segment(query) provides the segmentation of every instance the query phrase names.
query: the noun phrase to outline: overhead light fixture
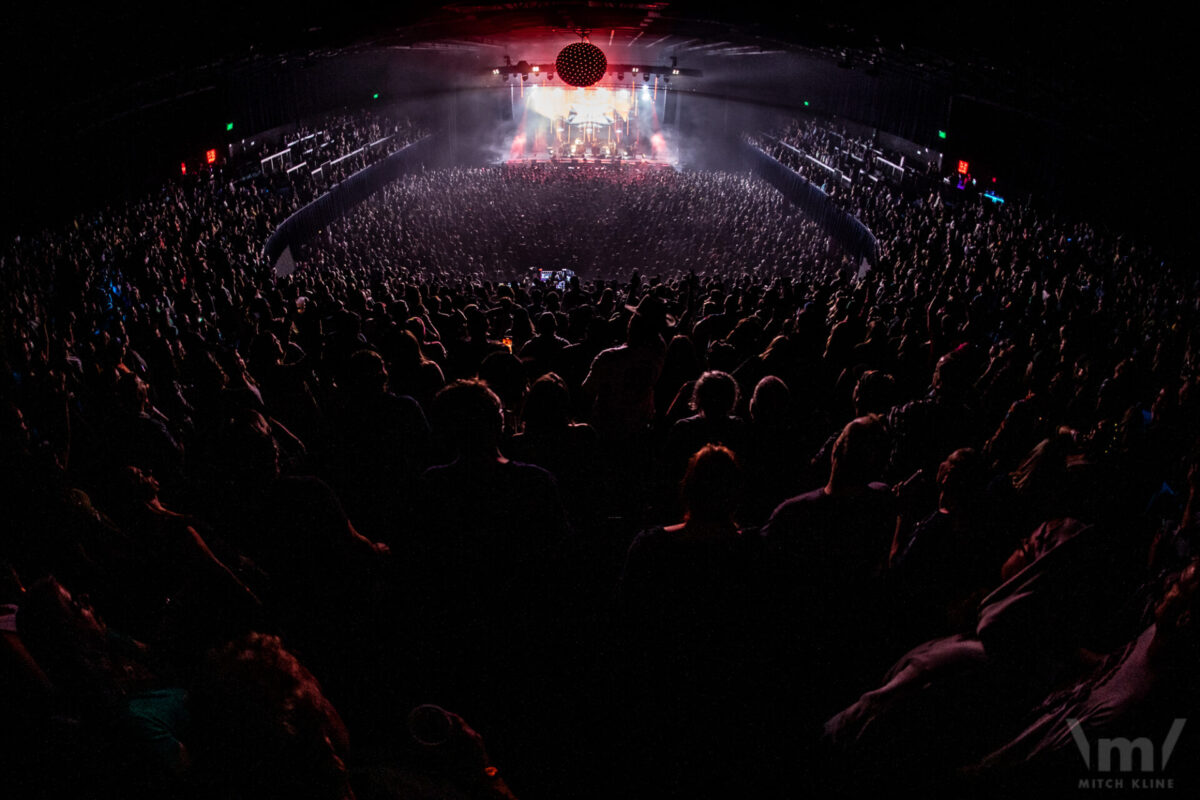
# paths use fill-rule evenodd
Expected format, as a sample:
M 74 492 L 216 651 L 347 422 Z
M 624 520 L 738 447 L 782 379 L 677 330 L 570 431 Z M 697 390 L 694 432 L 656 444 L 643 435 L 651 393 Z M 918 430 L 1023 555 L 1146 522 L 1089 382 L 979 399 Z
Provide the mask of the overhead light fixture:
M 570 44 L 561 49 L 556 58 L 555 67 L 562 80 L 571 86 L 584 87 L 591 86 L 603 78 L 607 70 L 607 58 L 601 49 L 587 41 L 586 32 L 581 30 L 582 41 Z
M 617 81 L 624 81 L 626 71 L 635 75 L 641 74 L 644 81 L 649 82 L 650 76 L 655 76 L 656 85 L 661 77 L 664 83 L 669 81 L 669 76 L 681 76 L 686 72 L 689 77 L 702 75 L 699 70 L 691 69 L 684 70 L 677 66 L 677 57 L 670 57 L 670 66 L 610 65 L 604 52 L 588 41 L 588 31 L 580 28 L 578 32 L 582 40 L 563 47 L 558 53 L 554 64 L 544 72 L 541 64 L 532 64 L 522 58 L 514 64 L 511 56 L 504 56 L 505 65 L 491 69 L 493 74 L 506 80 L 520 74 L 522 81 L 527 81 L 531 73 L 535 78 L 545 74 L 546 81 L 553 80 L 556 71 L 564 83 L 581 90 L 593 86 L 606 78 L 610 80 L 615 76 Z

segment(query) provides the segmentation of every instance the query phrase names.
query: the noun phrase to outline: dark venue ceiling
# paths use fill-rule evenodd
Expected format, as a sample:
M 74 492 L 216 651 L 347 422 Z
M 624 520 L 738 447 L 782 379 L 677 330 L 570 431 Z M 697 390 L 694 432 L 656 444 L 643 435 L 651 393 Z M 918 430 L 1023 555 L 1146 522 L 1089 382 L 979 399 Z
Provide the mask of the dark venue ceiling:
M 463 83 L 462 65 L 499 64 L 503 55 L 547 62 L 583 28 L 602 49 L 625 47 L 639 58 L 662 61 L 674 55 L 687 67 L 703 61 L 708 69 L 700 91 L 730 92 L 737 84 L 755 96 L 771 96 L 795 79 L 785 71 L 771 71 L 772 58 L 793 55 L 819 59 L 858 74 L 903 76 L 936 84 L 956 100 L 981 104 L 1018 127 L 1023 119 L 1064 141 L 1084 144 L 1098 175 L 1143 175 L 1147 193 L 1171 195 L 1173 160 L 1189 153 L 1195 135 L 1181 121 L 1190 52 L 1184 38 L 1190 28 L 1179 19 L 1146 13 L 1137 4 L 1098 2 L 1072 9 L 1048 2 L 883 4 L 858 0 L 823 0 L 804 4 L 565 2 L 458 3 L 302 3 L 245 6 L 226 0 L 188 6 L 185 18 L 170 4 L 69 7 L 27 3 L 9 12 L 3 29 L 5 67 L 3 141 L 7 157 L 21 162 L 5 178 L 8 199 L 46 180 L 80 180 L 78 152 L 103 141 L 88 157 L 104 160 L 113 145 L 103 129 L 193 94 L 217 91 L 210 109 L 229 103 L 226 85 L 252 69 L 261 72 L 298 59 L 307 64 L 380 52 L 394 54 L 399 64 L 428 63 L 431 72 L 410 72 L 419 82 Z M 129 137 L 146 135 L 146 126 L 129 123 Z M 137 161 L 137 153 L 121 153 L 122 162 Z

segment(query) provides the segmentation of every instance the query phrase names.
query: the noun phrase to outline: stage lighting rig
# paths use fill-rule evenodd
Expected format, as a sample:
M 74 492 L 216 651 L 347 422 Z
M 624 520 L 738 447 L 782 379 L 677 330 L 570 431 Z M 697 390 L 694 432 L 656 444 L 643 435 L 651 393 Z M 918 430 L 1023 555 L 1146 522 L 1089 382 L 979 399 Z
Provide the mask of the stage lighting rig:
M 604 77 L 608 66 L 607 58 L 601 49 L 587 41 L 585 36 L 583 40 L 563 47 L 556 57 L 555 68 L 562 80 L 572 86 L 583 87 L 594 85 Z
M 587 41 L 588 32 L 582 29 L 578 31 L 581 40 L 561 48 L 553 64 L 532 64 L 522 59 L 514 65 L 509 55 L 504 57 L 505 62 L 503 66 L 491 68 L 492 74 L 502 76 L 506 80 L 513 75 L 519 75 L 526 81 L 531 73 L 536 77 L 544 73 L 549 81 L 556 72 L 567 85 L 578 87 L 593 86 L 604 78 L 606 74 L 615 74 L 617 80 L 623 80 L 625 73 L 642 74 L 644 81 L 649 81 L 651 75 L 662 78 L 668 82 L 671 76 L 698 77 L 702 76 L 701 70 L 680 68 L 676 56 L 671 57 L 669 66 L 660 66 L 640 64 L 609 64 L 603 50 Z
M 556 71 L 567 85 L 579 87 L 591 86 L 601 81 L 606 74 L 617 80 L 623 80 L 624 73 L 640 74 L 644 81 L 649 81 L 653 75 L 662 78 L 685 77 L 700 77 L 704 73 L 700 70 L 647 65 L 609 64 L 606 70 L 589 83 L 583 84 L 568 80 L 567 75 L 561 71 L 555 63 L 536 65 L 540 68 L 535 71 L 533 64 L 528 64 L 523 72 L 518 65 L 492 68 L 490 73 L 504 79 L 510 76 L 523 76 L 537 77 L 544 74 L 546 80 L 553 80 Z

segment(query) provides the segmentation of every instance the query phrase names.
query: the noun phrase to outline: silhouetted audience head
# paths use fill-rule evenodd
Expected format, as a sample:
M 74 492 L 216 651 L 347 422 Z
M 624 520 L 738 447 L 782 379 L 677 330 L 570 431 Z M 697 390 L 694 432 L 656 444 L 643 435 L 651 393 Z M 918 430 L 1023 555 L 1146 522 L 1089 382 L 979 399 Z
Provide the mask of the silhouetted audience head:
M 504 407 L 510 410 L 519 409 L 528 385 L 524 366 L 517 356 L 505 350 L 499 350 L 485 357 L 479 367 L 478 378 L 487 384 L 502 401 Z
M 742 489 L 742 470 L 734 453 L 724 446 L 711 444 L 705 446 L 690 458 L 681 485 L 681 498 L 687 522 L 725 521 L 732 517 L 740 501 Z
M 108 629 L 93 607 L 87 595 L 83 593 L 74 595 L 53 576 L 35 582 L 28 590 L 23 600 L 18 618 L 19 631 L 26 645 L 46 670 L 57 673 L 60 667 L 69 669 L 81 666 L 87 660 L 104 658 Z
M 135 414 L 141 413 L 149 404 L 149 386 L 138 375 L 131 373 L 125 373 L 118 382 L 118 393 L 123 408 L 128 412 Z
M 835 441 L 831 456 L 830 485 L 834 490 L 861 486 L 880 479 L 889 452 L 890 444 L 889 437 L 879 417 L 871 415 L 855 419 L 846 425 Z
M 353 797 L 347 776 L 348 737 L 340 716 L 323 694 L 314 676 L 284 647 L 278 637 L 255 633 L 216 649 L 207 658 L 190 694 L 192 724 L 191 746 L 201 796 L 208 798 L 262 798 L 320 800 L 346 800 Z
M 522 416 L 525 432 L 547 432 L 561 429 L 570 423 L 570 394 L 565 382 L 557 373 L 547 373 L 536 380 L 531 387 L 525 399 Z
M 440 390 L 434 398 L 431 416 L 435 433 L 444 437 L 460 455 L 480 453 L 487 455 L 493 454 L 499 444 L 504 424 L 502 405 L 498 396 L 482 381 L 475 379 L 463 379 L 454 382 Z
M 1047 495 L 1053 493 L 1062 483 L 1066 474 L 1068 457 L 1073 446 L 1073 434 L 1069 431 L 1063 430 L 1050 437 L 1039 442 L 1026 456 L 1011 476 L 1013 486 L 1019 493 L 1031 495 Z
M 736 380 L 726 372 L 713 370 L 703 373 L 695 384 L 691 401 L 691 408 L 702 413 L 706 418 L 719 419 L 730 414 L 738 402 L 739 392 Z
M 386 391 L 388 382 L 388 375 L 384 359 L 376 352 L 372 350 L 359 350 L 352 354 L 348 362 L 345 374 L 349 389 L 356 394 L 363 396 L 380 395 Z
M 639 347 L 651 345 L 660 339 L 660 331 L 663 325 L 656 316 L 651 316 L 638 312 L 636 312 L 630 316 L 627 326 L 626 342 L 631 346 Z
M 897 398 L 895 379 L 889 374 L 879 370 L 866 370 L 859 378 L 855 385 L 853 396 L 853 401 L 855 413 L 860 416 L 871 414 L 884 414 L 895 405 Z
M 557 331 L 557 321 L 555 315 L 551 312 L 547 311 L 537 316 L 535 328 L 537 333 L 542 336 L 553 336 Z
M 790 391 L 782 379 L 775 376 L 766 376 L 759 381 L 755 388 L 750 401 L 749 408 L 752 421 L 770 424 L 786 419 L 791 401 Z
M 971 502 L 986 484 L 987 474 L 983 460 L 979 453 L 972 448 L 960 448 L 949 455 L 938 468 L 937 481 L 940 493 L 940 505 L 945 508 L 959 508 Z
M 280 473 L 280 451 L 278 443 L 273 436 L 269 422 L 257 411 L 248 409 L 236 411 L 228 418 L 221 430 L 216 445 L 216 458 L 226 476 L 236 479 L 241 478 L 254 482 L 274 478 Z
M 936 364 L 931 385 L 932 390 L 935 396 L 948 399 L 960 399 L 969 391 L 971 378 L 967 359 L 962 351 L 956 350 L 942 356 Z
M 73 593 L 52 576 L 36 581 L 24 595 L 17 619 L 20 637 L 40 667 L 82 715 L 112 714 L 123 697 L 150 679 L 150 671 L 135 657 L 139 645 L 132 643 L 127 648 L 110 636 L 109 628 L 94 608 L 87 593 Z

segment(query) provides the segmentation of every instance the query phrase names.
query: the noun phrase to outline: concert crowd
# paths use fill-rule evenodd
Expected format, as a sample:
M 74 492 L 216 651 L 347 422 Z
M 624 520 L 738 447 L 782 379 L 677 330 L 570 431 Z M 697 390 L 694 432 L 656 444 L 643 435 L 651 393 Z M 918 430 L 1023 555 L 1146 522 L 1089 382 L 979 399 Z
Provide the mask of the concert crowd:
M 770 188 L 744 173 L 566 164 L 427 170 L 404 177 L 296 251 L 296 271 L 279 275 L 261 257 L 265 237 L 309 195 L 270 176 L 247 176 L 230 166 L 173 180 L 154 195 L 80 216 L 65 227 L 13 238 L 2 253 L 0 643 L 6 745 L 0 771 L 19 797 L 378 798 L 873 796 L 900 786 L 980 798 L 1065 791 L 1098 774 L 1079 746 L 1119 737 L 1174 747 L 1145 777 L 1194 786 L 1198 730 L 1189 730 L 1200 664 L 1197 552 L 1200 487 L 1200 274 L 1132 237 L 1032 207 L 994 204 L 967 193 L 858 182 L 838 196 L 879 238 L 878 264 L 857 263 Z

